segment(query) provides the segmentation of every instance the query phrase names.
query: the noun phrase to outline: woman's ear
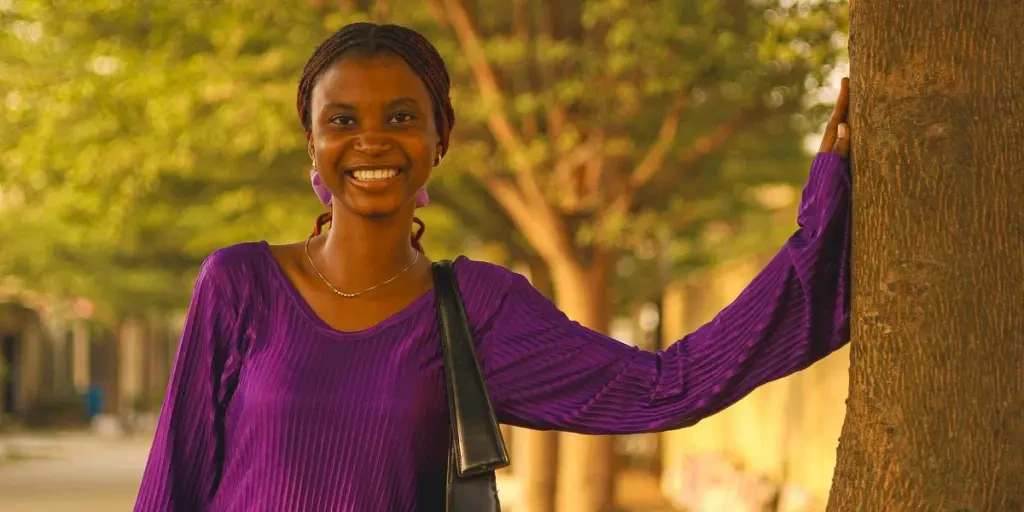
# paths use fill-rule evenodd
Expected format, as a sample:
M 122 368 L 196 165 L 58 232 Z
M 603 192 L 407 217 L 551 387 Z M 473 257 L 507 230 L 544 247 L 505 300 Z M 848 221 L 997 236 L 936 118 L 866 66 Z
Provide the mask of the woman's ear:
M 308 154 L 311 160 L 315 163 L 315 156 L 314 145 L 311 137 L 307 134 L 307 148 Z

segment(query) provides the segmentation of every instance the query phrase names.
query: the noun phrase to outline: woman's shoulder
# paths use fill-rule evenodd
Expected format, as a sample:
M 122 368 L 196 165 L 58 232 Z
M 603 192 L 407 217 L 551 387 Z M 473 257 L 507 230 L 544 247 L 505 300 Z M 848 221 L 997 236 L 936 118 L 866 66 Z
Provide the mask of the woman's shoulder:
M 237 300 L 250 293 L 254 285 L 261 282 L 266 282 L 266 277 L 272 270 L 273 260 L 269 253 L 269 247 L 265 241 L 239 243 L 220 248 L 212 252 L 204 259 L 197 279 L 211 281 L 226 294 Z
M 461 280 L 480 281 L 484 281 L 493 284 L 506 281 L 509 279 L 521 275 L 499 264 L 481 260 L 476 260 L 464 255 L 460 255 L 452 260 L 455 273 L 457 278 Z
M 267 263 L 266 253 L 268 249 L 266 242 L 245 242 L 231 245 L 217 249 L 208 255 L 203 262 L 203 270 L 220 278 L 230 280 L 242 270 L 250 270 L 254 267 L 265 267 Z
M 526 277 L 519 273 L 500 265 L 490 262 L 472 259 L 466 256 L 459 256 L 453 260 L 453 267 L 460 292 L 470 317 L 487 318 L 499 310 L 508 297 L 525 287 L 532 288 Z

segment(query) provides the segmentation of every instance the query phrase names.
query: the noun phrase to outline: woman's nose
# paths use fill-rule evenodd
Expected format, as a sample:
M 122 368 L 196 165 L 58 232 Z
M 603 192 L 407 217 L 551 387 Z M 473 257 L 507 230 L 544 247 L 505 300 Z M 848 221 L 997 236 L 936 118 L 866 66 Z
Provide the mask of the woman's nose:
M 378 133 L 371 131 L 364 131 L 356 137 L 354 148 L 358 151 L 369 154 L 376 154 L 385 152 L 393 148 L 393 145 L 388 138 Z

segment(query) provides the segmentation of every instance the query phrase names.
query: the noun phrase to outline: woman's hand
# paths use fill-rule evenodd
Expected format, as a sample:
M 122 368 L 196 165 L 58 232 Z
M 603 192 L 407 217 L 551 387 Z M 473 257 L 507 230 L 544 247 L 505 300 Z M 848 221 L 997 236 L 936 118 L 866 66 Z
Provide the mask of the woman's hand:
M 841 90 L 833 113 L 827 125 L 820 147 L 818 152 L 828 152 L 837 154 L 844 158 L 848 158 L 850 150 L 850 130 L 847 121 L 849 98 L 849 79 L 844 77 L 841 82 Z

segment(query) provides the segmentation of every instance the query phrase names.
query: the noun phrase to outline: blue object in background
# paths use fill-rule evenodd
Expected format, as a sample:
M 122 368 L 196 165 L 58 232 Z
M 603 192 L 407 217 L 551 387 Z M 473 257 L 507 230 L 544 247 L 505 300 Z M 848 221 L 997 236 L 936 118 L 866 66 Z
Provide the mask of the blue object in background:
M 86 403 L 86 416 L 91 419 L 102 412 L 103 408 L 102 392 L 98 386 L 90 386 L 86 391 L 85 395 Z

